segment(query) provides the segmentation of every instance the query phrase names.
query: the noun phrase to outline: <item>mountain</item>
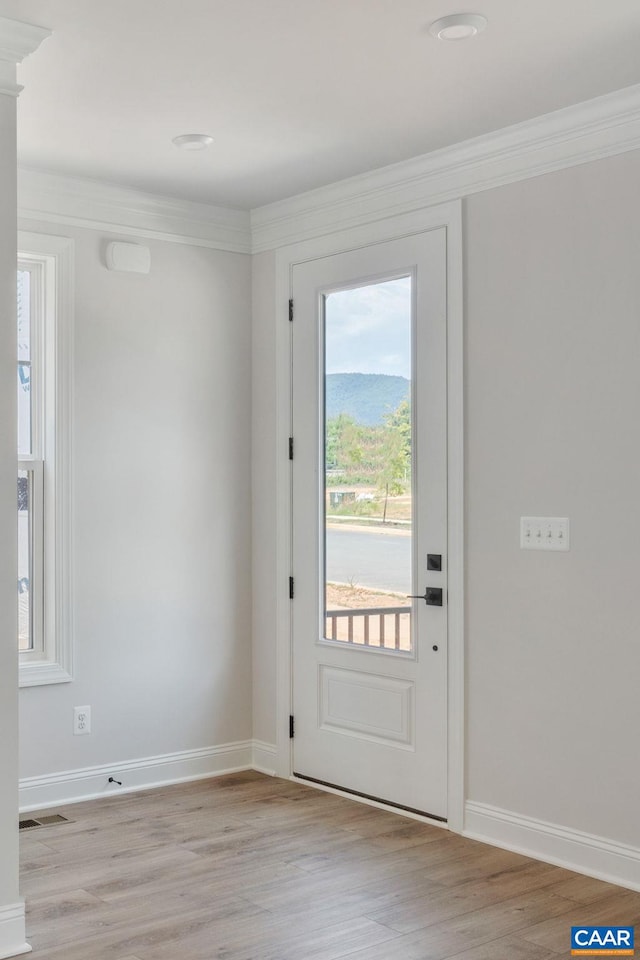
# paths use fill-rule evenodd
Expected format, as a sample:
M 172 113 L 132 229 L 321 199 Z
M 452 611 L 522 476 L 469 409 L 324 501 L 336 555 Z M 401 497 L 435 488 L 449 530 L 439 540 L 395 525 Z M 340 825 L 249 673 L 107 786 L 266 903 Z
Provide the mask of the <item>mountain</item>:
M 410 396 L 410 381 L 402 376 L 379 374 L 344 373 L 326 375 L 326 414 L 327 420 L 337 416 L 341 413 L 348 415 L 361 424 L 369 426 L 381 425 L 385 415 L 394 411 L 402 401 Z

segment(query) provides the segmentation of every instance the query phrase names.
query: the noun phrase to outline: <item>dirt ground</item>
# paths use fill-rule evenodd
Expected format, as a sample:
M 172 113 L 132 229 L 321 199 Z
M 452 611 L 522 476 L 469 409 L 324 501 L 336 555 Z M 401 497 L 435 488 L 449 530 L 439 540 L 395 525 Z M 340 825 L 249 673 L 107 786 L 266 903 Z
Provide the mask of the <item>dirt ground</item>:
M 378 592 L 363 587 L 329 583 L 327 587 L 327 609 L 347 609 L 392 607 L 408 605 L 408 600 L 404 594 Z

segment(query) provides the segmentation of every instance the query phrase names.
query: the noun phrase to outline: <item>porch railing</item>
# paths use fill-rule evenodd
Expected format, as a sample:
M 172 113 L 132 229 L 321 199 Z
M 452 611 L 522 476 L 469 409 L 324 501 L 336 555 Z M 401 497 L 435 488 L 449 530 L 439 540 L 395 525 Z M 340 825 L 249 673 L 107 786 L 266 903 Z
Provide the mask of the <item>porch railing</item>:
M 410 650 L 410 606 L 398 606 L 379 608 L 357 608 L 326 611 L 326 639 L 386 649 Z

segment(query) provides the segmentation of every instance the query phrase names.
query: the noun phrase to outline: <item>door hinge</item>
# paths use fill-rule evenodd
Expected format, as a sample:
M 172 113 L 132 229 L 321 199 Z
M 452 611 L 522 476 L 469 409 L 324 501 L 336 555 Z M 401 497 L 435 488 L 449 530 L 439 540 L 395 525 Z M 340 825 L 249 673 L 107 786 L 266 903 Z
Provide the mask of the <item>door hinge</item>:
M 289 599 L 294 599 L 294 580 L 293 576 L 289 576 Z
M 292 739 L 294 738 L 294 716 L 290 714 L 289 719 L 289 738 Z
M 294 439 L 293 437 L 289 437 L 289 459 L 291 462 L 294 458 Z
M 289 322 L 293 322 L 294 316 L 294 303 L 293 299 L 289 299 Z

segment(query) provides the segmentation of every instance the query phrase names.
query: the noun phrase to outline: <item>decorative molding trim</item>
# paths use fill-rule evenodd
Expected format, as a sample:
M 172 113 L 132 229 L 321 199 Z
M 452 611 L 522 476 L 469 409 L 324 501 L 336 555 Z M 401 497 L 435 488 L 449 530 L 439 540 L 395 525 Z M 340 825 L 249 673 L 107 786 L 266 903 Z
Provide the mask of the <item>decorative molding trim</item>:
M 116 761 L 112 764 L 89 767 L 19 780 L 20 812 L 52 807 L 119 794 L 124 794 L 182 782 L 209 778 L 252 768 L 253 741 L 247 740 L 233 743 L 121 762 Z M 107 784 L 111 775 L 122 781 L 122 787 Z
M 254 253 L 313 238 L 419 208 L 429 206 L 635 149 L 640 147 L 640 84 L 627 88 L 399 163 L 253 210 L 251 216 Z
M 22 86 L 16 83 L 16 66 L 27 56 L 36 51 L 42 42 L 51 35 L 51 31 L 43 27 L 6 18 L 0 16 L 0 95 L 17 98 L 22 90 Z
M 52 31 L 43 27 L 6 18 L 0 16 L 0 60 L 16 64 L 21 62 L 26 57 L 35 52 L 44 40 L 51 36 Z
M 23 88 L 22 86 L 15 83 L 15 67 L 7 64 L 0 61 L 0 95 L 10 97 L 15 99 L 19 96 Z
M 277 745 L 253 739 L 253 756 L 252 769 L 258 772 L 272 777 L 276 775 Z
M 38 221 L 99 230 L 118 235 L 142 237 L 246 254 L 251 252 L 250 213 L 244 211 L 158 196 L 113 185 L 20 168 L 18 172 L 18 217 L 24 221 Z
M 468 801 L 465 806 L 465 836 L 569 869 L 590 876 L 634 890 L 640 890 L 640 848 L 633 847 L 600 837 L 507 811 L 485 804 Z
M 25 907 L 24 900 L 14 904 L 0 907 L 0 960 L 7 958 L 30 953 L 33 948 L 26 942 L 25 925 Z

